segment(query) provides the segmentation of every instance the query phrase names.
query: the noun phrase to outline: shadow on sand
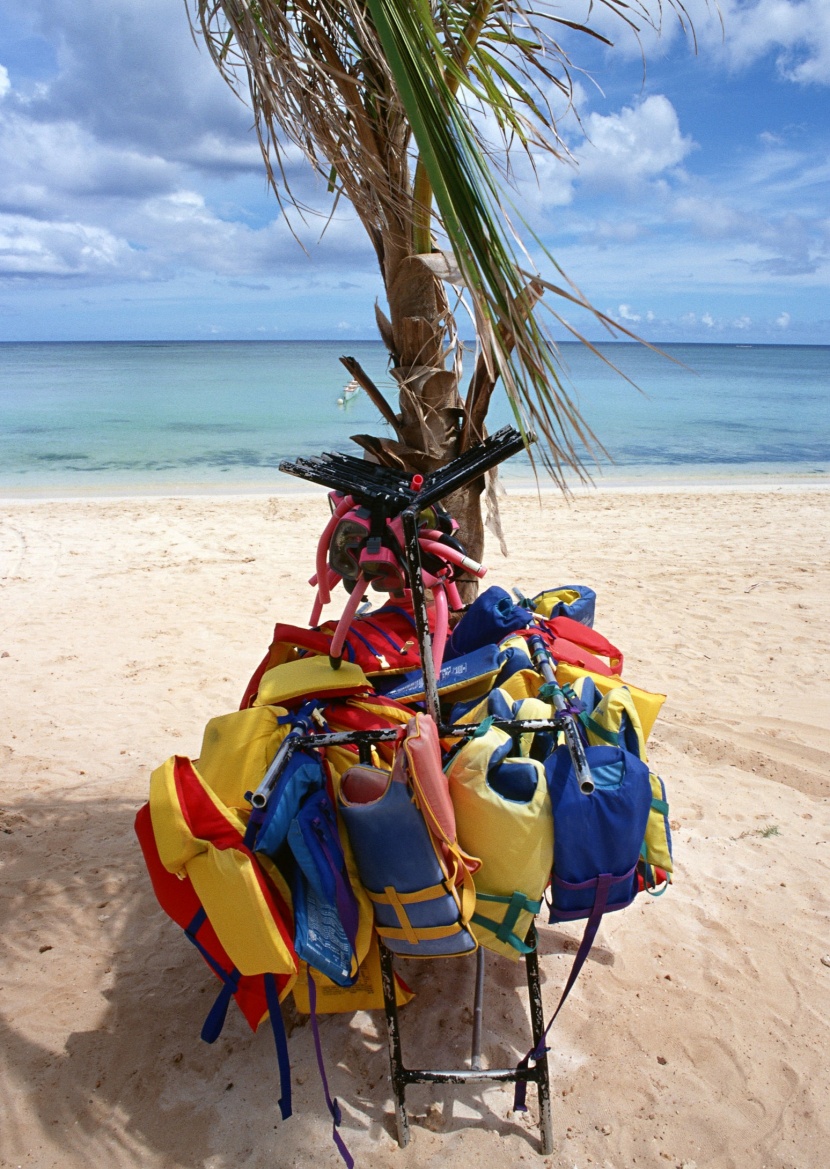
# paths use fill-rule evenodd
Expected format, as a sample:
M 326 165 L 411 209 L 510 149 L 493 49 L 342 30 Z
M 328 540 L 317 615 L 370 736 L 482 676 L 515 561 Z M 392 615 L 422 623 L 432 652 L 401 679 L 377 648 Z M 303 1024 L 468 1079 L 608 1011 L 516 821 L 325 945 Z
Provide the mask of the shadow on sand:
M 31 1155 L 32 1132 L 38 1132 L 39 1166 L 77 1161 L 89 1167 L 146 1164 L 182 1167 L 273 1164 L 274 1152 L 309 1159 L 328 1149 L 328 1123 L 313 1055 L 311 1029 L 289 1002 L 284 1008 L 293 1068 L 295 1117 L 279 1122 L 276 1067 L 269 1027 L 254 1036 L 233 1006 L 222 1035 L 211 1049 L 197 1038 L 219 983 L 156 902 L 133 831 L 135 802 L 56 799 L 3 810 L 4 882 L 0 911 L 0 949 L 11 984 L 26 988 L 26 1009 L 0 1015 L 3 1058 L 14 1101 L 1 1152 L 13 1159 Z M 356 1151 L 367 1138 L 388 1148 L 395 1137 L 383 1016 L 377 1012 L 320 1019 L 330 1085 L 344 1108 L 344 1136 Z M 435 962 L 399 961 L 396 967 L 419 996 L 401 1014 L 405 1059 L 409 1066 L 466 1067 L 469 1059 L 475 963 L 469 958 Z M 477 1128 L 517 1135 L 536 1148 L 534 1101 L 528 1124 L 509 1114 L 510 1089 L 413 1087 L 407 1095 L 411 1123 L 448 1133 Z M 488 1066 L 513 1066 L 528 1048 L 529 1033 L 524 965 L 487 956 L 483 1052 Z M 545 928 L 540 931 L 540 955 L 559 955 L 545 998 L 555 1003 L 575 943 Z

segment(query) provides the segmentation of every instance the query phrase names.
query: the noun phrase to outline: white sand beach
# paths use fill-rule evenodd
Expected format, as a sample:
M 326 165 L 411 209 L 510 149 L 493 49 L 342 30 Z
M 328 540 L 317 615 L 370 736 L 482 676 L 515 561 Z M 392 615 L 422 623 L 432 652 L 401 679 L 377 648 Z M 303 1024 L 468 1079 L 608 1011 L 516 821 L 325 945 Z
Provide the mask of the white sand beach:
M 331 1085 L 344 1110 L 343 1134 L 358 1164 L 386 1169 L 516 1165 L 613 1169 L 820 1169 L 830 1150 L 830 596 L 830 492 L 769 488 L 580 493 L 570 505 L 555 495 L 509 495 L 502 508 L 510 559 L 488 547 L 489 582 L 532 591 L 577 581 L 597 589 L 597 628 L 626 652 L 625 679 L 669 696 L 650 741 L 651 762 L 668 785 L 677 879 L 667 894 L 606 918 L 583 974 L 551 1033 L 555 1152 L 539 1157 L 534 1089 L 526 1117 L 512 1114 L 510 1088 L 409 1089 L 412 1144 L 400 1151 L 395 1141 L 383 1020 L 380 1014 L 325 1017 L 321 1029 Z M 206 720 L 235 708 L 276 622 L 308 620 L 313 550 L 327 510 L 321 495 L 10 502 L 0 506 L 0 678 L 3 696 L 0 849 L 1 1166 L 47 1169 L 244 1169 L 337 1164 L 307 1021 L 288 1010 L 296 1115 L 280 1123 L 273 1042 L 267 1027 L 253 1037 L 234 1005 L 213 1048 L 198 1035 L 218 983 L 155 900 L 131 826 L 153 768 L 174 752 L 197 756 Z M 400 1015 L 409 1062 L 460 1066 L 469 1053 L 474 961 L 398 963 L 418 997 Z M 490 1066 L 513 1064 L 528 1048 L 523 967 L 488 955 L 484 1055 Z M 545 1005 L 555 1006 L 581 932 L 579 926 L 540 928 Z

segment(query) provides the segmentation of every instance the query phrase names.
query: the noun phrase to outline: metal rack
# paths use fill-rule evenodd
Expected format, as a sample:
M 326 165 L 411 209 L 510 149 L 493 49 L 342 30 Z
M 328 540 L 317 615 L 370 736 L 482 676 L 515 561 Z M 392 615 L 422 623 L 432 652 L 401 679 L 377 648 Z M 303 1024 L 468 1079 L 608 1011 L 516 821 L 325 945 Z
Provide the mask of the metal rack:
M 532 439 L 507 426 L 417 483 L 411 475 L 342 454 L 330 453 L 280 463 L 282 471 L 347 494 L 381 520 L 400 516 L 404 535 L 404 564 L 411 593 L 422 667 L 426 708 L 438 728 L 440 737 L 467 738 L 478 729 L 477 724 L 452 725 L 442 723 L 418 539 L 419 513 L 521 450 Z M 553 1149 L 549 1069 L 546 1052 L 514 1068 L 487 1069 L 481 1068 L 481 1039 L 485 961 L 485 951 L 479 946 L 477 958 L 471 1063 L 470 1069 L 440 1070 L 407 1068 L 404 1062 L 396 1001 L 393 954 L 380 942 L 381 970 L 398 1143 L 403 1147 L 409 1142 L 410 1133 L 405 1101 L 406 1088 L 413 1083 L 466 1084 L 534 1082 L 538 1089 L 541 1152 L 548 1155 Z M 291 735 L 284 741 L 261 786 L 274 782 L 295 749 L 349 744 L 358 746 L 362 762 L 369 761 L 372 744 L 397 738 L 397 730 L 387 730 Z M 534 1054 L 543 1040 L 544 1022 L 538 960 L 535 948 L 535 925 L 526 936 L 532 948 L 525 958 Z M 512 734 L 563 728 L 564 721 L 558 714 L 549 720 L 495 720 L 493 724 Z

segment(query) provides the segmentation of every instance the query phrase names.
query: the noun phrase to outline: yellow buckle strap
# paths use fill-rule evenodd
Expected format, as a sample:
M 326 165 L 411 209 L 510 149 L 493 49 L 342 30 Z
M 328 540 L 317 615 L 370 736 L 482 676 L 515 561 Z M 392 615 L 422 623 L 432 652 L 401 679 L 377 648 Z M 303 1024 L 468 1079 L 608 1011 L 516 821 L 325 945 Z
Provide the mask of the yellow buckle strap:
M 458 922 L 448 926 L 432 927 L 422 927 L 414 930 L 407 922 L 407 928 L 397 929 L 393 927 L 375 926 L 376 931 L 381 938 L 388 938 L 394 940 L 405 940 L 413 944 L 423 941 L 446 938 L 459 932 L 462 928 Z
M 367 890 L 368 896 L 374 903 L 388 905 L 393 909 L 400 925 L 400 930 L 377 929 L 384 936 L 403 938 L 413 946 L 422 938 L 429 936 L 441 937 L 448 936 L 446 932 L 435 934 L 430 929 L 417 931 L 408 918 L 405 906 L 409 904 L 419 904 L 446 896 L 447 890 L 442 883 L 423 889 L 408 893 L 400 893 L 392 886 L 386 886 L 382 894 Z M 445 927 L 432 927 L 432 929 L 445 929 Z M 456 927 L 452 927 L 449 932 L 455 932 Z
M 398 903 L 402 905 L 421 903 L 439 898 L 447 895 L 448 890 L 443 882 L 423 889 L 408 893 L 395 890 L 393 886 L 385 887 L 383 893 L 378 893 L 368 889 L 366 891 L 368 896 L 374 903 L 388 905 Z

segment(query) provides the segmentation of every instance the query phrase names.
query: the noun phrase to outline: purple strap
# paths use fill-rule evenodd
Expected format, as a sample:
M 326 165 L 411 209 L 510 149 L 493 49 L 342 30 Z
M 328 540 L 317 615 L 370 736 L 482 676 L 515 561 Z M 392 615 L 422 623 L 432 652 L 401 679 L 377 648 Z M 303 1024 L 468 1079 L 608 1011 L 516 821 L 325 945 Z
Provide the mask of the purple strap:
M 556 1008 L 538 1043 L 532 1048 L 518 1065 L 517 1070 L 528 1068 L 530 1059 L 540 1060 L 548 1050 L 545 1041 L 550 1030 L 576 981 L 595 939 L 600 922 L 606 908 L 608 896 L 612 885 L 619 879 L 610 874 L 600 874 L 596 879 L 596 893 L 594 903 L 586 923 L 584 933 L 573 962 L 569 976 Z M 517 1080 L 514 1093 L 513 1111 L 526 1111 L 527 1080 Z
M 327 1106 L 333 1120 L 332 1138 L 344 1162 L 348 1169 L 353 1169 L 354 1161 L 347 1147 L 337 1130 L 342 1120 L 342 1114 L 336 1098 L 332 1099 L 329 1089 L 323 1058 L 316 1007 L 316 987 L 310 966 L 308 968 L 308 987 L 312 1029 L 318 1066 Z

